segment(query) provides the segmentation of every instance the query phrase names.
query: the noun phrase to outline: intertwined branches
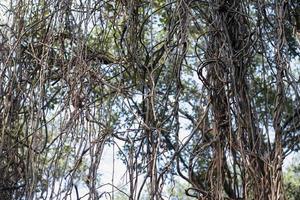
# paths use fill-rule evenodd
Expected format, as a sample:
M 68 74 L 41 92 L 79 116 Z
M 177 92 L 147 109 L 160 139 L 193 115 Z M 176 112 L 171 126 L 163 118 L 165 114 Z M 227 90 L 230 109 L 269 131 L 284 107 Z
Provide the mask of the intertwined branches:
M 186 0 L 170 1 L 91 1 L 22 0 L 7 2 L 2 5 L 0 72 L 0 128 L 1 132 L 0 155 L 0 195 L 7 199 L 56 199 L 79 198 L 99 199 L 107 195 L 113 199 L 116 191 L 125 195 L 125 199 L 141 199 L 148 190 L 149 199 L 164 199 L 168 182 L 178 176 L 191 185 L 186 190 L 187 195 L 199 199 L 284 199 L 282 184 L 282 166 L 285 156 L 299 149 L 298 69 L 296 63 L 298 52 L 295 34 L 298 29 L 298 3 L 291 1 L 240 1 L 234 0 L 190 1 Z M 103 191 L 103 187 L 107 185 L 100 178 L 104 148 L 115 149 L 126 167 L 128 181 L 120 188 L 112 173 L 111 189 Z

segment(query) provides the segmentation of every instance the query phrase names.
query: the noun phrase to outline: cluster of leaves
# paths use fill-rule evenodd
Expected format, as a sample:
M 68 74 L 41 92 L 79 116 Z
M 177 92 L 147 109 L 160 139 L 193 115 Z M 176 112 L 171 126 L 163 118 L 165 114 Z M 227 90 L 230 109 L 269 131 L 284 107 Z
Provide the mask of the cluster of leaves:
M 285 173 L 284 180 L 284 184 L 286 196 L 287 199 L 291 200 L 295 200 L 300 198 L 300 171 L 299 164 L 294 163 L 290 165 Z

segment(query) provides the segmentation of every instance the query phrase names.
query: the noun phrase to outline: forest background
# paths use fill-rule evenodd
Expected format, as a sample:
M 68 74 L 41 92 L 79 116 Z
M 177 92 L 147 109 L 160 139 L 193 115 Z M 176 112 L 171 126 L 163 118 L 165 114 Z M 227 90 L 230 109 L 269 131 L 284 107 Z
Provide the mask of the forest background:
M 295 161 L 283 171 L 283 165 L 289 155 L 296 155 L 300 147 L 299 71 L 300 5 L 297 0 L 174 0 L 119 0 L 111 1 L 95 0 L 8 0 L 0 2 L 1 18 L 0 33 L 0 197 L 5 200 L 18 199 L 176 199 L 264 199 L 276 200 L 300 198 L 300 166 Z M 111 162 L 111 180 L 102 179 L 104 162 Z M 124 167 L 126 172 L 123 178 L 116 176 L 120 167 Z M 103 159 L 105 149 L 109 149 L 110 159 Z

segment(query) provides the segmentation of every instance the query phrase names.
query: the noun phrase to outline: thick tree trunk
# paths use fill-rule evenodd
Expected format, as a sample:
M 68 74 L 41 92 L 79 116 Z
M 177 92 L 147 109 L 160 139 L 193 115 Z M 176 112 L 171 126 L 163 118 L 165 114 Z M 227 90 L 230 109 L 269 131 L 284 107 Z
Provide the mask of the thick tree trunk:
M 212 170 L 210 182 L 211 192 L 212 199 L 236 199 L 240 198 L 245 199 L 263 199 L 278 200 L 283 198 L 282 185 L 282 152 L 280 131 L 280 127 L 274 126 L 277 138 L 275 142 L 274 157 L 270 157 L 266 160 L 264 156 L 266 155 L 266 144 L 264 143 L 262 134 L 258 127 L 258 122 L 255 115 L 256 111 L 252 104 L 247 81 L 247 75 L 250 69 L 253 50 L 251 45 L 250 26 L 242 5 L 242 1 L 228 1 L 219 0 L 211 2 L 210 33 L 206 56 L 208 67 L 209 89 L 211 93 L 210 98 L 212 102 L 212 110 L 214 125 L 214 136 L 216 140 L 213 150 Z M 240 181 L 231 178 L 237 176 L 235 171 L 228 168 L 240 168 L 242 173 Z M 280 76 L 278 76 L 278 98 L 282 97 L 282 89 Z M 228 155 L 233 155 L 233 162 L 226 164 L 230 159 Z M 280 124 L 279 118 L 274 124 Z M 242 186 L 243 192 L 239 191 Z M 283 100 L 278 99 L 278 103 Z M 235 118 L 235 122 L 231 120 Z

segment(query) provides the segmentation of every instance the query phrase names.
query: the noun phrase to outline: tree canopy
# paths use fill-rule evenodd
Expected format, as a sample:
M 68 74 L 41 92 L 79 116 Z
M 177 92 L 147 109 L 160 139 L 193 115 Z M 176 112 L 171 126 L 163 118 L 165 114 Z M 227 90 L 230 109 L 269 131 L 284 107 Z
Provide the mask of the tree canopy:
M 289 154 L 298 152 L 300 148 L 299 70 L 300 6 L 298 0 L 269 0 L 261 1 L 239 0 L 165 0 L 117 0 L 113 1 L 69 0 L 7 0 L 0 3 L 0 120 L 0 197 L 4 199 L 72 199 L 72 193 L 78 198 L 99 199 L 107 196 L 112 199 L 123 198 L 132 200 L 141 198 L 147 194 L 149 199 L 169 199 L 165 194 L 176 178 L 185 189 L 186 198 L 219 200 L 232 199 L 261 199 L 280 200 L 291 198 L 291 188 L 299 188 L 298 183 L 283 187 L 283 162 Z M 117 180 L 112 179 L 110 191 L 102 191 L 101 169 L 103 150 L 110 146 L 126 167 L 127 184 L 125 188 L 117 185 Z M 85 195 L 79 191 L 84 188 L 88 191 Z M 118 190 L 120 197 L 113 195 Z

